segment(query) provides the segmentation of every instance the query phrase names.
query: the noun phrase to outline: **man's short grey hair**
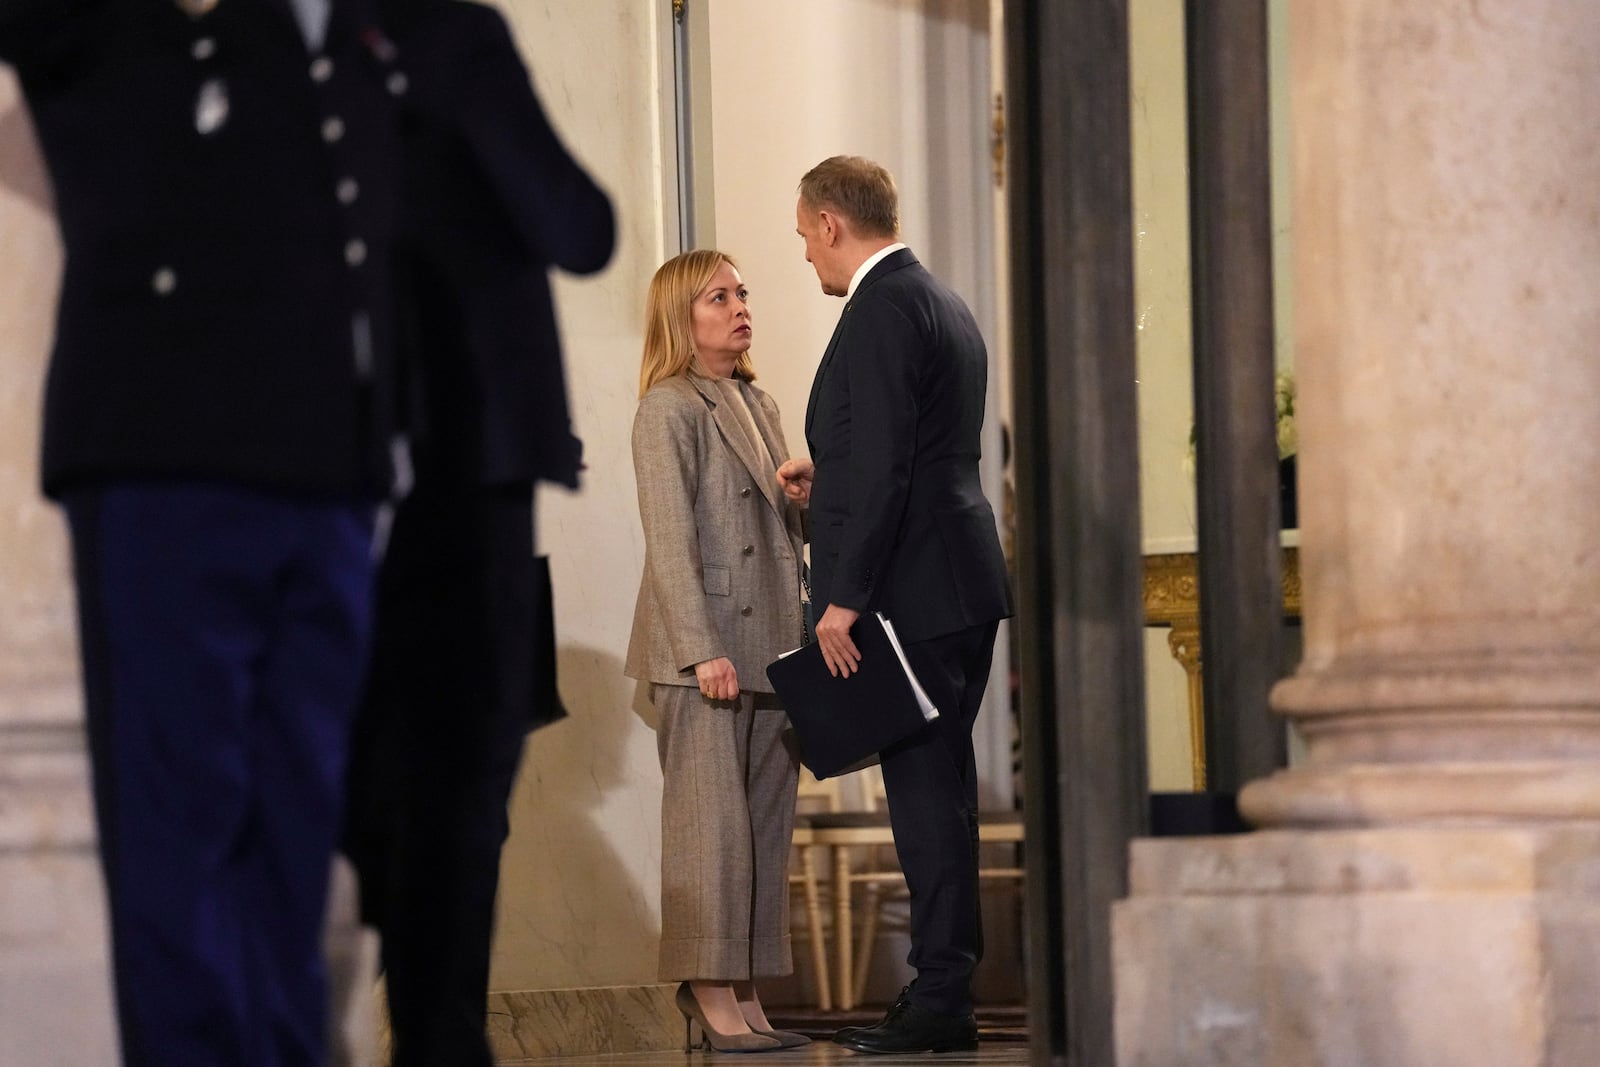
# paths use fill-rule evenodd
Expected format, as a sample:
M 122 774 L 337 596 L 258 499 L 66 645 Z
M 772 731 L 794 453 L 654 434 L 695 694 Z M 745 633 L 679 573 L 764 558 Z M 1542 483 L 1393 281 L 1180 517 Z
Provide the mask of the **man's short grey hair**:
M 899 238 L 898 191 L 892 175 L 880 165 L 859 156 L 833 156 L 814 167 L 802 179 L 799 186 L 800 198 L 812 209 L 833 211 L 851 221 L 858 236 Z

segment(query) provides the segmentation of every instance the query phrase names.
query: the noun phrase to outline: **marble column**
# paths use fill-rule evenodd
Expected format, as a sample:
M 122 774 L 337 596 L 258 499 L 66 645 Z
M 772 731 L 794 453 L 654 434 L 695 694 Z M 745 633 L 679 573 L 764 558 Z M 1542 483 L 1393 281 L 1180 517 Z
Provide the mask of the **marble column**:
M 1298 673 L 1274 690 L 1273 706 L 1296 722 L 1307 744 L 1303 762 L 1244 789 L 1240 807 L 1261 830 L 1248 836 L 1136 843 L 1129 897 L 1114 909 L 1119 1065 L 1393 1067 L 1423 1063 L 1584 1067 L 1600 1062 L 1600 351 L 1600 7 L 1588 1 L 1315 0 L 1290 11 L 1301 544 L 1306 656 Z
M 40 394 L 51 333 L 60 255 L 48 189 L 33 134 L 10 71 L 0 66 L 0 249 L 4 250 L 5 285 L 0 286 L 0 1063 L 62 1066 L 116 1063 L 115 1027 L 108 974 L 103 891 L 96 857 L 76 658 L 75 623 L 68 547 L 60 514 L 38 495 L 36 461 Z

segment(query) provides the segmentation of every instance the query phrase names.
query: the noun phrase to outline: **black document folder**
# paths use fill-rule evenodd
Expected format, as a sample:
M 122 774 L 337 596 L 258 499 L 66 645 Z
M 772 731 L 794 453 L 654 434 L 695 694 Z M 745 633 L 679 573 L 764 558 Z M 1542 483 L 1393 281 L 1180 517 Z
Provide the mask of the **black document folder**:
M 938 713 L 926 697 L 899 648 L 891 624 L 876 612 L 860 616 L 850 633 L 861 654 L 859 669 L 847 677 L 831 675 L 817 644 L 812 643 L 767 665 L 767 674 L 795 729 L 804 763 L 818 779 L 839 775 L 870 763 L 878 752 L 924 728 Z

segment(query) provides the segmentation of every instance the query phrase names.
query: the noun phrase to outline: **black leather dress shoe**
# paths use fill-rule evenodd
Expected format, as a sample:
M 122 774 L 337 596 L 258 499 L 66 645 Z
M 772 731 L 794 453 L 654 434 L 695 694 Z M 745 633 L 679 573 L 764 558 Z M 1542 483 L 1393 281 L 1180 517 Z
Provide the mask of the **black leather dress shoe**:
M 883 1020 L 866 1026 L 852 1026 L 840 1028 L 835 1034 L 833 1040 L 837 1043 L 842 1043 L 842 1039 L 864 1030 L 879 1027 L 898 1013 L 910 1005 L 910 996 L 912 985 L 908 984 L 901 989 L 896 999 L 889 1007 Z
M 933 1012 L 910 1003 L 901 1006 L 897 1003 L 896 1007 L 883 1022 L 875 1026 L 837 1034 L 834 1042 L 855 1052 L 875 1054 L 916 1053 L 934 1053 L 975 1050 L 978 1044 L 976 1023 L 973 1015 L 951 1016 Z

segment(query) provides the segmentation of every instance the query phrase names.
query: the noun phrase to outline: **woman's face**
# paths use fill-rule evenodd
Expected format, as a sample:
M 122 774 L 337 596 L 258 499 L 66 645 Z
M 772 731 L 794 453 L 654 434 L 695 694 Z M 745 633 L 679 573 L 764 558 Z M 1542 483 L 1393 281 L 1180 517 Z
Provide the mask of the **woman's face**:
M 752 333 L 748 294 L 736 269 L 724 259 L 706 285 L 693 299 L 691 324 L 694 349 L 698 360 L 706 372 L 721 377 L 731 376 L 737 357 L 751 347 Z

